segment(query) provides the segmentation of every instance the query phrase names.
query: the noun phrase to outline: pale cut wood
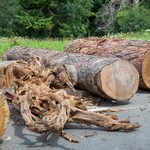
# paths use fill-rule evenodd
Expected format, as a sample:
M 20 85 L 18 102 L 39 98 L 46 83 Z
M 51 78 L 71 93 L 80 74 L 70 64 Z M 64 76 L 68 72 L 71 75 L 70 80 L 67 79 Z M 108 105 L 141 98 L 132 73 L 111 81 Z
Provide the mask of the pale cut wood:
M 134 66 L 130 63 L 124 60 L 122 60 L 118 58 L 101 58 L 94 56 L 85 55 L 68 53 L 61 52 L 51 51 L 47 49 L 37 49 L 33 48 L 17 47 L 13 47 L 8 51 L 4 54 L 5 61 L 6 60 L 15 60 L 19 59 L 28 60 L 32 57 L 35 56 L 41 57 L 46 67 L 47 66 L 58 64 L 64 64 L 71 65 L 75 66 L 78 75 L 76 87 L 81 89 L 86 90 L 92 93 L 108 99 L 119 100 L 128 100 L 134 95 L 138 88 L 139 80 L 139 75 L 137 71 Z
M 103 90 L 106 93 L 111 97 L 113 97 L 113 99 L 120 99 L 120 100 L 124 98 L 125 97 L 129 98 L 132 95 L 137 91 L 129 91 L 132 89 L 128 88 L 130 84 L 134 87 L 137 86 L 137 81 L 135 79 L 135 74 L 129 74 L 129 72 L 133 72 L 133 69 L 130 64 L 126 61 L 118 60 L 118 61 L 111 64 L 103 68 L 100 74 L 98 74 L 97 79 L 98 82 L 97 82 L 99 86 L 101 86 Z M 99 80 L 99 79 L 101 79 L 101 83 Z M 100 82 L 101 84 L 101 85 L 99 84 Z M 115 94 L 113 93 L 116 92 Z M 101 78 L 100 77 L 101 75 Z
M 4 133 L 7 127 L 7 125 L 9 121 L 9 108 L 5 97 L 1 92 L 0 94 L 0 140 L 1 140 Z
M 138 71 L 140 75 L 140 85 L 139 83 L 140 88 L 146 89 L 150 89 L 150 73 L 149 69 L 150 65 L 150 42 L 141 41 L 133 40 L 114 39 L 96 38 L 84 38 L 82 39 L 77 39 L 68 44 L 65 49 L 66 52 L 79 53 L 91 55 L 94 55 L 102 57 L 118 57 L 122 59 L 124 59 L 131 62 L 136 68 Z
M 147 87 L 150 89 L 150 52 L 149 50 L 145 57 L 142 63 L 142 73 L 143 79 Z
M 4 62 L 0 62 L 0 88 L 6 88 L 10 87 L 13 83 L 14 79 L 12 65 L 11 64 L 16 62 L 14 61 L 2 61 Z

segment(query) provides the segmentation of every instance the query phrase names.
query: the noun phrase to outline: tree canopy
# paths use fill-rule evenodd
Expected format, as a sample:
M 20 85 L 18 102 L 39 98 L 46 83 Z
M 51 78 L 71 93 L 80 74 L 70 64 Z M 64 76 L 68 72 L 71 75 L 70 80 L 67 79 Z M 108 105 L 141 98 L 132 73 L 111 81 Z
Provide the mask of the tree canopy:
M 143 30 L 150 29 L 150 17 L 149 13 L 150 11 L 150 7 L 149 0 L 89 0 L 85 2 L 84 0 L 11 0 L 7 1 L 5 0 L 1 0 L 0 7 L 1 5 L 0 16 L 0 36 L 15 36 L 42 37 L 76 37 L 95 36 L 99 36 L 105 34 L 109 32 L 126 32 Z M 134 4 L 138 2 L 138 7 Z

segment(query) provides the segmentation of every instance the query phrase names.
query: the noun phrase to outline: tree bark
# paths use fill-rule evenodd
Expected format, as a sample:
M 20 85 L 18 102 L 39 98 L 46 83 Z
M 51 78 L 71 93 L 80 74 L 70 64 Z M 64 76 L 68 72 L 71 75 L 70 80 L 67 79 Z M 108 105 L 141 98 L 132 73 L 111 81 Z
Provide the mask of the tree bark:
M 133 65 L 127 61 L 119 59 L 120 58 L 101 58 L 94 56 L 85 55 L 68 53 L 66 52 L 61 52 L 51 51 L 47 49 L 24 48 L 22 48 L 24 47 L 13 47 L 3 55 L 3 59 L 6 60 L 15 60 L 19 59 L 28 60 L 32 57 L 35 56 L 41 57 L 42 61 L 43 61 L 45 66 L 47 67 L 51 65 L 59 64 L 63 64 L 72 65 L 76 68 L 77 71 L 73 73 L 73 79 L 75 75 L 77 81 L 76 86 L 77 87 L 81 89 L 86 90 L 92 93 L 108 99 L 119 100 L 129 100 L 134 94 L 137 91 L 138 87 L 139 75 L 137 71 Z M 72 66 L 71 69 L 68 66 L 69 72 L 72 72 Z
M 140 85 L 139 83 L 140 88 L 146 89 L 150 89 L 150 46 L 150 42 L 141 41 L 133 40 L 114 39 L 94 38 L 88 38 L 86 39 L 79 39 L 75 40 L 68 45 L 65 49 L 65 52 L 80 53 L 85 54 L 98 56 L 105 57 L 118 57 L 122 59 L 124 59 L 131 62 L 137 69 L 140 75 Z

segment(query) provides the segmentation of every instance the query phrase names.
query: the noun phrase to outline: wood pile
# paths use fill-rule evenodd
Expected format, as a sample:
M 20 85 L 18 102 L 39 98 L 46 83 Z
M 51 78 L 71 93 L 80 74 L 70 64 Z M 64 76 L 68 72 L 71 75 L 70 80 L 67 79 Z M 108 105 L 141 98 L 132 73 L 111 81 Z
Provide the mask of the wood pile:
M 16 60 L 20 59 L 24 60 L 28 60 L 34 56 L 40 57 L 43 64 L 47 67 L 58 64 L 70 65 L 73 67 L 68 67 L 69 71 L 72 76 L 72 77 L 75 82 L 75 87 L 88 91 L 94 94 L 107 99 L 111 99 L 116 101 L 121 100 L 128 100 L 134 95 L 138 88 L 139 84 L 139 75 L 137 71 L 134 66 L 130 63 L 128 61 L 113 57 L 114 58 L 110 57 L 109 58 L 105 57 L 101 57 L 101 58 L 95 56 L 76 54 L 64 52 L 61 52 L 51 51 L 47 49 L 40 49 L 30 48 L 20 47 L 16 46 L 18 47 L 12 47 L 10 50 L 5 53 L 3 59 L 6 60 Z
M 95 38 L 85 38 L 80 39 L 77 39 L 73 41 L 65 48 L 65 52 L 78 53 L 84 54 L 93 55 L 101 57 L 118 57 L 122 59 L 124 59 L 130 62 L 135 66 L 139 73 L 140 77 L 140 85 L 139 83 L 140 88 L 145 89 L 150 89 L 150 46 L 150 42 L 133 40 L 115 39 Z
M 6 75 L 1 77 L 5 82 L 1 86 L 7 87 L 8 83 L 12 84 L 13 90 L 12 92 L 4 92 L 7 100 L 11 101 L 17 110 L 19 110 L 25 122 L 28 129 L 35 132 L 47 134 L 50 130 L 54 132 L 68 141 L 77 143 L 80 142 L 72 138 L 63 130 L 66 123 L 73 123 L 91 125 L 95 125 L 101 127 L 103 127 L 108 130 L 133 130 L 139 127 L 138 123 L 131 123 L 129 119 L 123 120 L 119 120 L 117 116 L 112 114 L 103 114 L 100 112 L 91 112 L 87 110 L 88 103 L 84 99 L 77 96 L 73 96 L 68 94 L 65 90 L 66 86 L 67 87 L 74 91 L 74 81 L 67 68 L 64 64 L 57 64 L 45 67 L 42 58 L 37 57 L 31 57 L 28 61 L 20 60 L 13 62 L 7 66 L 2 67 L 3 72 L 1 73 Z M 9 76 L 11 81 L 13 77 L 13 82 L 9 82 Z M 7 73 L 9 69 L 13 72 Z
M 6 100 L 10 101 L 21 114 L 28 129 L 34 132 L 43 133 L 47 136 L 50 131 L 71 142 L 77 143 L 80 142 L 70 137 L 64 130 L 65 123 L 72 123 L 89 125 L 93 125 L 104 128 L 108 130 L 119 130 L 124 131 L 129 130 L 133 130 L 140 127 L 138 123 L 131 123 L 129 119 L 123 120 L 119 120 L 117 116 L 113 114 L 109 114 L 104 111 L 88 111 L 89 105 L 94 105 L 94 102 L 89 101 L 83 97 L 72 94 L 78 90 L 76 89 L 82 89 L 102 98 L 116 101 L 128 101 L 135 94 L 139 86 L 145 89 L 150 89 L 150 46 L 150 42 L 113 39 L 88 38 L 86 39 L 78 39 L 72 42 L 65 48 L 65 52 L 59 52 L 46 49 L 29 48 L 16 46 L 7 51 L 3 56 L 3 62 L 0 63 L 0 88 L 5 88 L 12 87 L 12 92 L 7 91 L 0 95 L 0 138 L 1 140 L 6 129 L 9 118 L 9 108 Z M 71 93 L 65 89 L 70 89 Z

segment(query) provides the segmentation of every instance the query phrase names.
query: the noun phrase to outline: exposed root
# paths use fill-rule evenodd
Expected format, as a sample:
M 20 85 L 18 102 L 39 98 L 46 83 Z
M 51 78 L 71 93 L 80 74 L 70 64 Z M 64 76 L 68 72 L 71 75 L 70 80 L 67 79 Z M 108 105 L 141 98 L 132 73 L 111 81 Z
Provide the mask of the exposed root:
M 56 133 L 60 136 L 71 142 L 79 143 L 67 135 L 63 130 L 66 122 L 72 122 L 81 124 L 92 125 L 103 127 L 109 130 L 132 130 L 140 126 L 137 124 L 131 124 L 129 120 L 122 121 L 118 120 L 117 116 L 113 115 L 109 115 L 93 112 L 87 111 L 86 106 L 87 102 L 85 103 L 81 98 L 67 94 L 64 88 L 68 86 L 73 90 L 74 89 L 66 69 L 63 65 L 55 66 L 49 68 L 45 68 L 41 63 L 39 58 L 33 58 L 29 62 L 21 61 L 23 60 L 17 62 L 13 64 L 13 73 L 15 77 L 14 86 L 14 90 L 13 94 L 7 92 L 5 95 L 15 105 L 16 109 L 20 110 L 23 117 L 29 130 L 36 132 L 43 133 L 47 134 L 50 130 Z
M 128 121 L 126 120 L 120 121 L 116 115 L 111 115 L 113 114 L 109 115 L 111 114 L 108 115 L 97 113 L 86 111 L 76 108 L 72 108 L 71 114 L 72 113 L 70 118 L 69 119 L 70 122 L 73 122 L 81 124 L 81 123 L 91 125 L 95 125 L 100 127 L 104 127 L 105 129 L 112 130 L 132 130 L 139 127 L 138 123 L 133 124 L 132 125 L 128 119 Z

